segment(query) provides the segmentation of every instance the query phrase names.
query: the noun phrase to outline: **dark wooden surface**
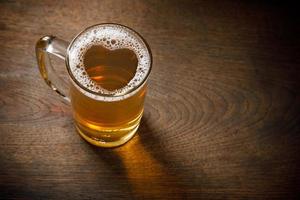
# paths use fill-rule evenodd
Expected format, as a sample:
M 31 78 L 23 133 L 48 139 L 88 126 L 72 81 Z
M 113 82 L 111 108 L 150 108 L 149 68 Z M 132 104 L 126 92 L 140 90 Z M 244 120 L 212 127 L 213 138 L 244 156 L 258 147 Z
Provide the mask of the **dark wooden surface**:
M 0 199 L 270 199 L 295 199 L 300 187 L 300 127 L 299 70 L 300 64 L 299 43 L 300 33 L 297 6 L 286 3 L 275 3 L 255 1 L 50 1 L 0 1 L 0 8 L 0 195 Z M 91 25 L 104 22 L 120 23 L 135 29 L 145 37 L 152 49 L 154 61 L 145 108 L 145 113 L 137 136 L 125 146 L 113 149 L 95 148 L 83 141 L 75 131 L 69 106 L 43 82 L 39 74 L 35 58 L 34 46 L 37 39 L 46 34 L 52 34 L 70 41 L 78 32 Z

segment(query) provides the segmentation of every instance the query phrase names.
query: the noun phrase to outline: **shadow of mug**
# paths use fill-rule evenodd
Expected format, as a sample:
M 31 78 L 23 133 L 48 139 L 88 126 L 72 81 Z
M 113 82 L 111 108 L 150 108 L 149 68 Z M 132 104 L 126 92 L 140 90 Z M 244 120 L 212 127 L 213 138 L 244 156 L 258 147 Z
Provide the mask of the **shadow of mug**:
M 167 199 L 171 197 L 177 199 L 181 199 L 185 197 L 185 187 L 180 182 L 176 174 L 172 173 L 167 166 L 167 152 L 159 145 L 156 145 L 155 154 L 151 148 L 155 143 L 159 144 L 160 142 L 159 138 L 155 136 L 155 131 L 149 124 L 144 115 L 141 121 L 140 127 L 137 132 L 136 136 L 126 144 L 120 147 L 112 149 L 102 149 L 89 145 L 93 150 L 106 165 L 114 170 L 115 175 L 121 177 L 126 178 L 128 183 L 128 187 L 131 191 L 132 197 L 140 199 Z

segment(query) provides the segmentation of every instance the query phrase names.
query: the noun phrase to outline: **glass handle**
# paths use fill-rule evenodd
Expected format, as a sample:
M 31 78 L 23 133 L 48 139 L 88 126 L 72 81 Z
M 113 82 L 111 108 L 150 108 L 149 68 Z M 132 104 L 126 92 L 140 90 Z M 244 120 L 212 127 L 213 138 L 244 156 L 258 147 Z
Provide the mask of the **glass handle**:
M 49 55 L 50 54 L 54 55 L 64 60 L 66 56 L 67 50 L 69 43 L 63 40 L 59 39 L 54 36 L 45 36 L 43 37 L 37 41 L 36 46 L 36 55 L 37 61 L 41 75 L 45 81 L 51 88 L 53 90 L 63 97 L 66 101 L 70 102 L 70 99 L 68 95 L 68 90 L 64 87 L 64 83 L 61 79 L 56 73 L 53 66 L 52 65 L 50 60 Z

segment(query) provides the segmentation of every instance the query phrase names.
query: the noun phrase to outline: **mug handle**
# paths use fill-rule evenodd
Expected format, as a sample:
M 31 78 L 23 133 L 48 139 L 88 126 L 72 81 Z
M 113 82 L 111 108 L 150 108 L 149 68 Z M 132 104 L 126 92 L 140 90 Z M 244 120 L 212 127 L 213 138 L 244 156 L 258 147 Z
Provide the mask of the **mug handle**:
M 50 87 L 50 88 L 56 92 L 61 96 L 67 101 L 70 102 L 70 97 L 69 99 L 68 93 L 64 87 L 63 88 L 64 83 L 55 72 L 55 71 L 52 65 L 48 54 L 51 54 L 56 56 L 64 60 L 66 56 L 67 50 L 69 43 L 61 39 L 57 38 L 54 36 L 44 36 L 37 41 L 35 51 L 36 49 L 36 56 L 39 69 L 41 75 L 45 81 Z

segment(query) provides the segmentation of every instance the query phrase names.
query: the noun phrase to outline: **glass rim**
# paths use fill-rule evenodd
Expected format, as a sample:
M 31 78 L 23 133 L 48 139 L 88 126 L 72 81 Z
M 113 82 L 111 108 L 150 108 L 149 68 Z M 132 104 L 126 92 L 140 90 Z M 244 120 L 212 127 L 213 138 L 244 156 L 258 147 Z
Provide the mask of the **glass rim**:
M 121 24 L 115 23 L 100 23 L 87 27 L 76 35 L 71 41 L 67 49 L 66 58 L 65 60 L 68 73 L 74 83 L 82 89 L 87 92 L 93 95 L 99 96 L 112 98 L 117 97 L 115 98 L 120 97 L 128 95 L 131 93 L 135 92 L 137 90 L 146 83 L 147 80 L 152 69 L 152 53 L 149 45 L 147 42 L 138 32 L 131 28 L 127 26 Z M 74 43 L 76 39 L 88 30 L 94 27 L 101 25 L 115 25 L 119 26 L 124 27 L 135 33 L 144 43 L 146 47 L 150 57 L 149 63 L 150 61 L 149 69 L 144 79 L 138 84 L 124 93 L 120 94 L 105 94 L 93 91 L 89 89 L 84 86 L 76 79 L 71 71 L 69 63 L 69 56 L 70 50 Z

